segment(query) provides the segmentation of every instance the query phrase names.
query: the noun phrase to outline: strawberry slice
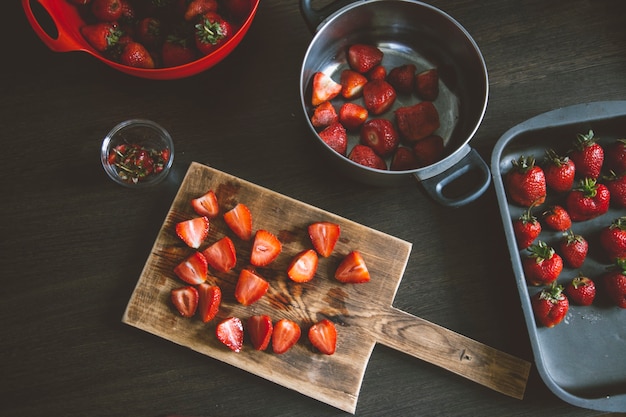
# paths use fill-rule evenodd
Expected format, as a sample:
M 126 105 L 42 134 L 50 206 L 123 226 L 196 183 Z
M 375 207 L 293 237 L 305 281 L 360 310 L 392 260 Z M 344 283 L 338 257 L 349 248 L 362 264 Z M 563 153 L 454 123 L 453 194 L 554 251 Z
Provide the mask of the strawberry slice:
M 336 347 L 337 332 L 334 323 L 327 319 L 323 319 L 310 327 L 308 334 L 308 338 L 312 345 L 322 353 L 328 355 L 334 354 Z
M 338 240 L 340 235 L 340 226 L 331 222 L 316 222 L 308 226 L 308 234 L 315 249 L 322 257 L 327 257 L 331 255 Z
M 232 241 L 229 237 L 225 236 L 208 247 L 202 252 L 210 266 L 220 272 L 229 272 L 236 264 L 237 259 L 235 247 Z
M 311 123 L 314 127 L 319 128 L 324 128 L 332 124 L 337 122 L 339 118 L 336 111 L 331 102 L 327 101 L 316 107 L 311 118 Z
M 388 75 L 386 80 L 392 85 L 397 92 L 404 94 L 411 94 L 414 89 L 416 66 L 412 64 L 405 64 L 397 67 L 392 68 Z
M 266 350 L 269 345 L 273 331 L 273 326 L 271 318 L 266 315 L 255 315 L 248 318 L 246 329 L 253 346 L 256 350 L 262 351 Z
M 235 290 L 235 297 L 242 305 L 247 306 L 252 304 L 259 300 L 269 289 L 269 283 L 260 276 L 249 270 L 243 269 L 240 273 Z
M 342 71 L 340 78 L 340 83 L 342 86 L 341 95 L 346 99 L 350 100 L 359 97 L 363 91 L 363 87 L 369 80 L 362 74 L 352 70 L 347 69 L 347 70 Z
M 278 238 L 270 232 L 266 230 L 261 229 L 256 232 L 251 252 L 250 263 L 255 266 L 262 267 L 268 265 L 276 259 L 282 250 L 282 245 Z
M 216 335 L 219 340 L 230 349 L 235 352 L 240 352 L 243 346 L 243 325 L 240 319 L 236 317 L 230 317 L 221 321 L 216 327 Z
M 359 44 L 353 44 L 348 49 L 348 54 L 347 59 L 349 64 L 352 69 L 360 73 L 364 74 L 380 64 L 381 64 L 384 55 L 382 51 L 373 45 Z
M 440 121 L 438 112 L 435 106 L 430 101 L 424 101 L 411 106 L 401 107 L 395 110 L 395 114 L 397 126 L 400 133 L 407 141 L 412 142 L 418 141 L 431 135 L 440 127 Z
M 348 142 L 346 129 L 341 123 L 337 122 L 330 125 L 323 130 L 319 134 L 320 138 L 332 149 L 338 153 L 345 156 L 346 155 Z
M 370 275 L 366 265 L 359 251 L 352 251 L 345 257 L 336 270 L 335 277 L 338 281 L 345 283 L 362 283 L 370 281 Z
M 339 122 L 348 130 L 357 130 L 360 126 L 364 124 L 368 117 L 368 111 L 363 107 L 357 104 L 353 103 L 345 103 L 340 107 L 339 114 Z
M 301 335 L 301 331 L 299 325 L 294 321 L 287 319 L 280 319 L 274 326 L 272 337 L 272 348 L 274 353 L 279 354 L 283 354 L 293 347 L 299 339 Z
M 175 274 L 183 281 L 189 284 L 194 285 L 200 284 L 206 281 L 207 278 L 208 268 L 207 260 L 201 252 L 196 252 L 177 265 L 174 269 Z
M 416 94 L 425 100 L 430 101 L 434 101 L 437 97 L 439 93 L 439 87 L 438 83 L 439 81 L 438 70 L 435 68 L 418 73 L 415 77 L 415 90 Z
M 203 215 L 202 217 L 198 217 L 177 223 L 175 230 L 178 237 L 190 247 L 197 249 L 201 245 L 208 235 L 210 226 L 209 219 Z
M 363 88 L 363 96 L 365 108 L 373 115 L 379 115 L 390 109 L 394 103 L 397 97 L 395 89 L 387 82 L 383 80 L 374 80 L 367 83 Z
M 308 249 L 301 252 L 294 257 L 288 268 L 287 273 L 290 279 L 295 282 L 302 283 L 312 280 L 316 272 L 318 264 L 318 256 L 316 251 L 312 249 Z
M 236 206 L 224 214 L 223 218 L 230 229 L 241 239 L 246 241 L 250 239 L 252 235 L 252 217 L 249 209 L 244 203 L 238 203 Z
M 199 285 L 197 288 L 199 295 L 199 303 L 198 307 L 201 320 L 206 323 L 212 320 L 217 314 L 220 307 L 222 295 L 220 287 L 216 285 L 211 285 L 205 282 Z
M 198 198 L 192 199 L 191 203 L 193 208 L 197 214 L 201 216 L 205 216 L 209 218 L 213 218 L 217 216 L 219 212 L 218 200 L 215 194 L 211 189 L 208 192 Z
M 395 171 L 414 170 L 419 167 L 419 162 L 415 155 L 414 151 L 407 147 L 399 146 L 396 150 L 391 161 L 390 166 L 390 170 Z
M 170 294 L 171 300 L 175 308 L 177 309 L 181 316 L 188 318 L 193 316 L 197 310 L 199 299 L 199 294 L 196 288 L 192 286 L 186 286 L 172 289 Z
M 328 75 L 322 72 L 316 72 L 313 77 L 312 105 L 317 106 L 326 101 L 329 101 L 339 95 L 342 89 L 342 85 L 336 82 Z

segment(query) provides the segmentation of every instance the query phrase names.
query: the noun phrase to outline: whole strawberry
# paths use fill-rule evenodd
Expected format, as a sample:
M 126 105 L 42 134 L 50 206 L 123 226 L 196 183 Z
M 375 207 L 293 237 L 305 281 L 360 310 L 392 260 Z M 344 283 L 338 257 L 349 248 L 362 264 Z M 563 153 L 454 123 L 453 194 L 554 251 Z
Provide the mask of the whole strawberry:
M 626 139 L 619 139 L 607 146 L 605 154 L 605 167 L 609 170 L 613 171 L 618 174 L 622 174 L 626 173 Z
M 233 31 L 232 25 L 218 14 L 214 12 L 207 12 L 200 17 L 199 22 L 195 26 L 195 40 L 197 49 L 204 55 L 207 55 L 215 50 L 223 43 L 232 37 Z
M 626 257 L 626 216 L 624 216 L 614 220 L 610 225 L 601 230 L 599 238 L 601 247 L 602 247 L 607 258 L 612 262 L 617 258 L 622 258 Z
M 587 134 L 578 134 L 569 155 L 576 167 L 576 173 L 579 178 L 591 178 L 596 179 L 599 177 L 604 160 L 604 149 L 596 142 L 597 138 L 594 137 L 594 133 L 591 129 Z
M 549 285 L 557 279 L 563 268 L 563 259 L 556 253 L 554 249 L 541 240 L 532 245 L 528 248 L 529 254 L 522 261 L 524 272 L 528 283 L 532 285 Z
M 541 232 L 542 228 L 540 223 L 535 216 L 531 213 L 532 205 L 528 210 L 523 213 L 518 219 L 513 222 L 513 226 L 514 232 L 519 249 L 526 249 L 534 242 Z
M 550 286 L 543 289 L 531 297 L 531 304 L 535 317 L 540 324 L 548 328 L 551 328 L 560 323 L 565 317 L 569 308 L 569 302 L 567 298 L 563 293 L 563 287 L 555 283 Z
M 557 205 L 553 205 L 543 212 L 543 219 L 546 225 L 551 229 L 557 231 L 566 231 L 571 227 L 572 223 L 571 219 L 567 211 L 561 206 Z
M 608 211 L 610 202 L 610 192 L 606 186 L 591 178 L 585 178 L 570 192 L 566 198 L 565 207 L 569 214 L 572 221 L 585 221 L 600 216 Z
M 621 308 L 626 308 L 626 258 L 623 258 L 616 260 L 614 267 L 603 275 L 603 285 L 607 296 L 614 304 Z
M 548 149 L 546 153 L 544 172 L 547 186 L 557 192 L 564 192 L 568 191 L 572 188 L 575 178 L 576 171 L 574 162 L 568 157 L 559 155 L 552 149 Z
M 544 172 L 539 166 L 535 165 L 535 161 L 534 157 L 530 157 L 520 156 L 519 159 L 512 161 L 512 169 L 508 171 L 505 177 L 505 182 L 510 198 L 516 203 L 525 207 L 542 204 L 545 200 L 546 196 L 546 182 Z
M 611 205 L 622 208 L 626 208 L 626 170 L 621 174 L 617 174 L 611 170 L 608 175 L 603 176 L 604 184 L 608 189 L 610 193 L 611 197 Z
M 566 265 L 572 268 L 580 268 L 583 264 L 587 255 L 589 246 L 587 241 L 583 236 L 576 234 L 571 230 L 559 241 L 558 250 Z
M 580 275 L 573 279 L 566 285 L 565 290 L 567 297 L 575 304 L 583 306 L 588 306 L 592 304 L 596 295 L 596 287 L 594 282 L 590 279 L 582 275 Z
M 153 58 L 144 46 L 137 42 L 130 42 L 125 45 L 119 59 L 121 63 L 130 67 L 151 69 L 155 68 L 155 64 Z

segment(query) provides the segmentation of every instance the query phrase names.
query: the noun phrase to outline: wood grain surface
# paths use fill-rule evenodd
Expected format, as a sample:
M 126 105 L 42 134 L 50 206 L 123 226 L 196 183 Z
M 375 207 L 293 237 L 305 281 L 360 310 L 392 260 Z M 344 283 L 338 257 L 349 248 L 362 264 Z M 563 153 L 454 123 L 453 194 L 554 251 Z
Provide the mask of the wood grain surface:
M 201 164 L 192 163 L 167 215 L 121 321 L 247 371 L 349 412 L 355 412 L 361 384 L 371 352 L 377 342 L 425 360 L 513 397 L 522 399 L 531 364 L 498 351 L 442 327 L 393 308 L 392 304 L 411 252 L 410 243 L 348 220 Z M 210 234 L 199 251 L 226 235 L 236 242 L 238 265 L 226 274 L 211 270 L 209 281 L 220 286 L 225 296 L 218 317 L 207 325 L 197 318 L 186 319 L 177 314 L 170 301 L 170 291 L 185 284 L 173 274 L 174 267 L 195 252 L 175 235 L 175 224 L 197 216 L 190 204 L 191 200 L 209 191 L 214 190 L 220 204 L 220 215 L 211 220 Z M 270 282 L 270 291 L 252 306 L 243 306 L 234 299 L 233 292 L 241 268 L 249 268 L 250 242 L 239 239 L 229 230 L 221 215 L 238 203 L 247 204 L 253 216 L 253 230 L 265 229 L 277 235 L 283 246 L 282 252 L 272 264 L 255 270 Z M 241 352 L 233 353 L 215 337 L 215 324 L 226 317 L 235 316 L 244 321 L 254 314 L 268 314 L 275 322 L 283 318 L 295 320 L 303 330 L 299 343 L 285 354 L 256 351 L 248 343 Z M 289 263 L 297 253 L 312 247 L 307 230 L 308 225 L 318 220 L 338 223 L 342 233 L 332 256 L 320 259 L 317 275 L 312 281 L 302 284 L 292 282 L 286 274 Z M 309 326 L 323 318 L 331 319 L 338 327 L 338 346 L 334 355 L 323 355 L 315 352 L 305 336 Z M 366 261 L 372 280 L 362 284 L 342 284 L 334 279 L 334 269 L 351 250 L 358 250 Z

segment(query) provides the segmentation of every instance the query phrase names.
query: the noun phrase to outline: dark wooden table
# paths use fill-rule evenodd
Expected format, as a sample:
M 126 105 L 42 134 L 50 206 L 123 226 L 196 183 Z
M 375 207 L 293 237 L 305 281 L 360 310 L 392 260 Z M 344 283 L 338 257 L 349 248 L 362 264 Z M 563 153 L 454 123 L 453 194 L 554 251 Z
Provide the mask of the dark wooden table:
M 312 37 L 300 15 L 297 2 L 263 0 L 248 36 L 228 58 L 212 69 L 192 78 L 165 82 L 143 80 L 116 72 L 84 53 L 51 53 L 31 30 L 17 1 L 8 2 L 2 30 L 4 60 L 0 70 L 0 113 L 2 120 L 0 263 L 2 269 L 0 363 L 0 414 L 15 416 L 164 416 L 169 414 L 225 416 L 339 416 L 345 412 L 121 323 L 121 318 L 166 213 L 191 161 L 197 161 L 408 241 L 415 245 L 394 304 L 400 309 L 532 362 L 532 355 L 492 187 L 477 201 L 460 209 L 441 208 L 428 198 L 417 185 L 379 189 L 351 181 L 329 168 L 313 141 L 299 104 L 300 63 Z M 555 108 L 590 101 L 626 99 L 626 4 L 620 0 L 586 1 L 451 1 L 430 2 L 455 17 L 473 36 L 483 52 L 490 74 L 490 99 L 486 117 L 472 144 L 487 161 L 498 138 L 510 127 L 530 117 Z M 533 367 L 524 400 L 511 399 L 437 367 L 379 345 L 374 350 L 364 378 L 356 414 L 360 416 L 398 415 L 495 416 L 594 416 L 602 413 L 567 405 L 548 390 Z M 128 190 L 109 181 L 99 163 L 99 147 L 103 137 L 116 123 L 135 117 L 151 119 L 167 128 L 175 139 L 176 155 L 173 171 L 164 184 L 144 190 Z

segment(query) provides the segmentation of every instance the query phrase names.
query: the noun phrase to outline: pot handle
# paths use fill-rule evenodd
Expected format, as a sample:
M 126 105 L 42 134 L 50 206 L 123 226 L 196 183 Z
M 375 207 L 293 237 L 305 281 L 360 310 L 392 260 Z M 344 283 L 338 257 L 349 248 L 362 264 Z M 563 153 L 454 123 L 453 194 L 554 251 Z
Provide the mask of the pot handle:
M 432 177 L 420 180 L 426 191 L 433 199 L 444 206 L 456 208 L 471 203 L 481 196 L 487 189 L 490 184 L 491 180 L 490 170 L 488 166 L 476 150 L 472 148 L 460 161 L 445 171 Z M 457 197 L 449 197 L 444 194 L 446 187 L 462 176 L 473 170 L 477 171 L 479 175 L 478 181 L 465 193 Z
M 55 14 L 51 12 L 51 8 L 57 0 L 36 0 L 44 9 L 56 27 L 58 35 L 56 39 L 51 37 L 43 28 L 40 24 L 32 10 L 31 3 L 32 0 L 22 0 L 22 5 L 26 15 L 27 19 L 35 32 L 48 48 L 56 52 L 67 52 L 71 51 L 84 50 L 84 47 L 76 41 L 74 37 L 68 32 L 64 28 L 57 20 Z
M 338 10 L 345 6 L 354 2 L 354 0 L 338 0 L 330 3 L 317 10 L 313 8 L 311 4 L 312 0 L 300 0 L 300 9 L 304 19 L 306 22 L 309 29 L 312 33 L 316 33 L 318 27 L 325 19 Z M 364 1 L 366 0 L 359 0 Z

